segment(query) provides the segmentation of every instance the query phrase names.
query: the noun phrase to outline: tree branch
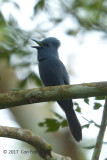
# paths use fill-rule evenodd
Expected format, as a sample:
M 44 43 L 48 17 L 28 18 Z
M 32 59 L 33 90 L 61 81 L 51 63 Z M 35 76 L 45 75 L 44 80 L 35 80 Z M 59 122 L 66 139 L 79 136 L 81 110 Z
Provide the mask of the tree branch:
M 87 83 L 80 84 L 74 85 L 64 85 L 60 86 L 44 87 L 34 89 L 30 89 L 17 91 L 13 91 L 6 93 L 0 94 L 0 109 L 3 109 L 17 106 L 22 105 L 35 103 L 42 102 L 52 101 L 61 100 L 71 99 L 91 97 L 96 96 L 106 96 L 107 94 L 107 81 L 105 82 Z
M 101 124 L 99 133 L 97 137 L 96 144 L 94 150 L 93 157 L 92 155 L 92 160 L 99 160 L 99 158 L 102 146 L 103 142 L 104 134 L 106 129 L 107 121 L 107 98 L 106 96 L 105 103 L 103 113 Z
M 26 129 L 16 128 L 4 126 L 0 126 L 0 137 L 6 137 L 20 140 L 28 143 L 35 147 L 36 150 L 40 157 L 41 157 L 46 160 L 71 160 L 71 158 L 62 156 L 62 155 L 57 154 L 53 152 L 52 151 L 52 147 L 38 136 L 36 135 L 31 131 Z

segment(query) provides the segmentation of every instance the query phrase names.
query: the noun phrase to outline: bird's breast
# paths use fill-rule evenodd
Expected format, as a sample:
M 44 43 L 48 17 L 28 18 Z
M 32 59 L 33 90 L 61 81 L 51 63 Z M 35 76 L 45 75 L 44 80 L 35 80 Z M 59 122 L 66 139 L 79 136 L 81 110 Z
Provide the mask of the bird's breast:
M 51 86 L 60 85 L 64 83 L 61 75 L 61 70 L 60 61 L 57 59 L 45 59 L 47 60 L 40 61 L 39 64 L 39 71 L 40 77 L 42 81 L 45 86 Z

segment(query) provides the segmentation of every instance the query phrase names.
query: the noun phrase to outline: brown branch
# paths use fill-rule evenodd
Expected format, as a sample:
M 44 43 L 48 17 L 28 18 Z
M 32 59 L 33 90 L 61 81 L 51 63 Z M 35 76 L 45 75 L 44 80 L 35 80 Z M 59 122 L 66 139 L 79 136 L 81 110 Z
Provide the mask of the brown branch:
M 42 159 L 51 160 L 59 160 L 57 159 L 64 160 L 71 160 L 71 158 L 62 156 L 62 155 L 57 154 L 53 152 L 52 151 L 52 147 L 38 136 L 36 135 L 30 130 L 18 128 L 9 127 L 5 126 L 0 126 L 0 137 L 6 137 L 20 140 L 28 143 L 29 144 L 30 144 L 35 147 L 36 150 L 40 157 L 44 158 Z
M 92 83 L 88 83 L 73 85 L 54 86 L 52 87 L 43 87 L 34 89 L 30 89 L 17 91 L 13 91 L 6 93 L 0 94 L 0 108 L 3 109 L 17 106 L 22 105 L 35 103 L 42 102 L 52 101 L 61 100 L 72 99 L 89 97 L 100 96 L 106 96 L 107 94 L 107 82 L 96 82 Z
M 107 98 L 106 96 L 105 103 L 103 113 L 101 124 L 99 133 L 97 138 L 96 143 L 94 150 L 93 157 L 92 155 L 92 160 L 99 160 L 99 158 L 102 146 L 103 142 L 104 134 L 106 129 L 107 121 Z

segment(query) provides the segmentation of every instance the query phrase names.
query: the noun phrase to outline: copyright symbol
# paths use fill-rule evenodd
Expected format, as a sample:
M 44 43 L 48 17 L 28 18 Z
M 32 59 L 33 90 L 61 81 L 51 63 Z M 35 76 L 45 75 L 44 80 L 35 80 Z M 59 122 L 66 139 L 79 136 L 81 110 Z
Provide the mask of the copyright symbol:
M 6 154 L 7 152 L 7 150 L 3 150 L 3 153 Z

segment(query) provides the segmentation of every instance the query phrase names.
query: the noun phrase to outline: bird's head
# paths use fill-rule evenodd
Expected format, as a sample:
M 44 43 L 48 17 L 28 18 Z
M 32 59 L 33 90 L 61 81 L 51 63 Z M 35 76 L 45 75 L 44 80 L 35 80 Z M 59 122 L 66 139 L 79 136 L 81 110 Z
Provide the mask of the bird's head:
M 43 59 L 49 58 L 55 56 L 53 57 L 58 57 L 58 49 L 60 45 L 60 41 L 57 39 L 53 37 L 48 37 L 50 38 L 47 38 L 41 41 L 35 40 L 37 39 L 31 39 L 39 45 L 37 46 L 32 46 L 32 48 L 36 48 L 38 52 L 38 59 L 39 61 Z
M 50 38 L 47 38 L 41 41 L 35 40 L 37 39 L 31 39 L 39 45 L 40 46 L 32 46 L 32 48 L 36 48 L 37 50 L 41 49 L 46 50 L 44 49 L 49 49 L 53 48 L 58 49 L 60 45 L 60 41 L 57 39 L 53 37 L 48 37 Z

